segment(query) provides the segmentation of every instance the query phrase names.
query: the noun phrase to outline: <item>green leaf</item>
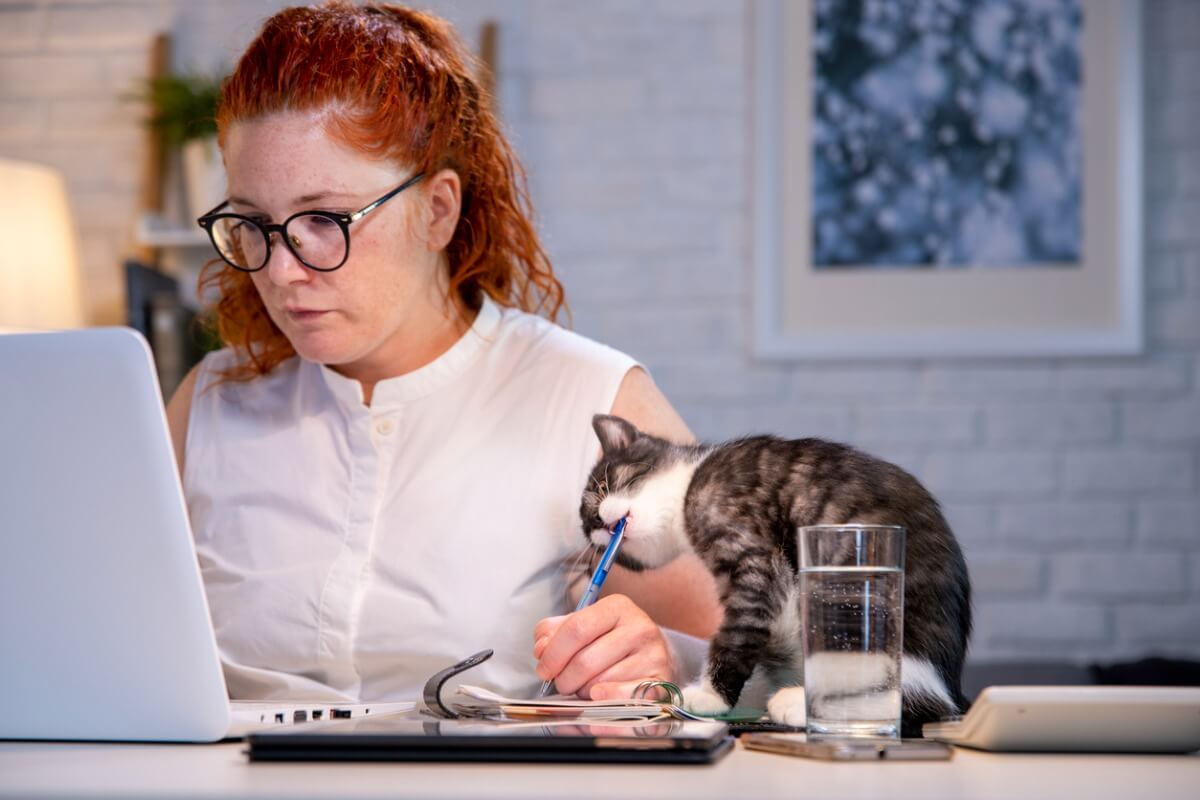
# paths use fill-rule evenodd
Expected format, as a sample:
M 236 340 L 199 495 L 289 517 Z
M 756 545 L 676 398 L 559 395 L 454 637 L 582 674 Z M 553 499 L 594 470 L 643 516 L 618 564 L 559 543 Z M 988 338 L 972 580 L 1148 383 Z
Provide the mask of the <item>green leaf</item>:
M 216 112 L 220 96 L 220 79 L 202 75 L 168 74 L 144 81 L 140 92 L 135 93 L 132 98 L 148 102 L 152 112 L 148 124 L 162 133 L 167 144 L 177 146 L 189 140 L 205 138 L 216 134 Z

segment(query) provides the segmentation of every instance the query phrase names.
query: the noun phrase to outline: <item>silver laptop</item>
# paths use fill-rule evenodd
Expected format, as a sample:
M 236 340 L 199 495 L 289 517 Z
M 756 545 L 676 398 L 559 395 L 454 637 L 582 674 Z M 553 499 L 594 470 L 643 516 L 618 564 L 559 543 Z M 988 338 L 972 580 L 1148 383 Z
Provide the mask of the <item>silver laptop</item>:
M 154 367 L 146 340 L 129 328 L 104 328 L 69 332 L 0 335 L 0 649 L 0 739 L 213 741 L 265 728 L 336 717 L 376 716 L 411 709 L 414 704 L 229 703 Z

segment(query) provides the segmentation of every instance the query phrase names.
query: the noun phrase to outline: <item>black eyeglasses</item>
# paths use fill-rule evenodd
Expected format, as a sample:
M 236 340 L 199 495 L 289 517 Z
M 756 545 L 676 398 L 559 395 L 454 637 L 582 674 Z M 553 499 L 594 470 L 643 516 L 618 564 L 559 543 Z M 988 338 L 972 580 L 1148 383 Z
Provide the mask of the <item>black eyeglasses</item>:
M 317 210 L 298 212 L 279 224 L 267 224 L 236 213 L 216 213 L 229 204 L 227 199 L 196 221 L 208 234 L 220 257 L 233 268 L 248 272 L 260 271 L 270 260 L 272 234 L 277 233 L 290 251 L 304 266 L 317 271 L 328 272 L 341 268 L 348 258 L 350 243 L 349 225 L 421 180 L 425 173 L 419 173 L 358 211 L 348 214 Z

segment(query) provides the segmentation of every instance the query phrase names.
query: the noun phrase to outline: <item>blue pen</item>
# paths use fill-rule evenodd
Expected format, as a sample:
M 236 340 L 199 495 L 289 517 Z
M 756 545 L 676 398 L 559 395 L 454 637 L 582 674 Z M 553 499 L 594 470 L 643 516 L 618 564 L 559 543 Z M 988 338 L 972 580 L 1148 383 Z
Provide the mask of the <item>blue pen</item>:
M 608 544 L 593 575 L 590 583 L 576 607 L 575 612 L 580 611 L 594 603 L 598 598 L 602 586 L 606 579 L 623 538 L 623 534 L 626 524 L 626 518 L 622 517 L 616 524 Z M 553 684 L 553 680 L 546 680 L 541 687 L 537 697 L 545 697 L 549 692 Z

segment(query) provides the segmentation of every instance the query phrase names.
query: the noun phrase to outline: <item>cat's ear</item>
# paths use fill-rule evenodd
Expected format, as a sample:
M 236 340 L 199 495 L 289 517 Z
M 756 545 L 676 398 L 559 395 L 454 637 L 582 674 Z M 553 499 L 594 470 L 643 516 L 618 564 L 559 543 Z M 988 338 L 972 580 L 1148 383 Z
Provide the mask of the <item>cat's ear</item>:
M 622 418 L 614 416 L 597 414 L 593 418 L 593 427 L 599 439 L 603 451 L 607 453 L 629 446 L 639 435 L 638 429 Z

